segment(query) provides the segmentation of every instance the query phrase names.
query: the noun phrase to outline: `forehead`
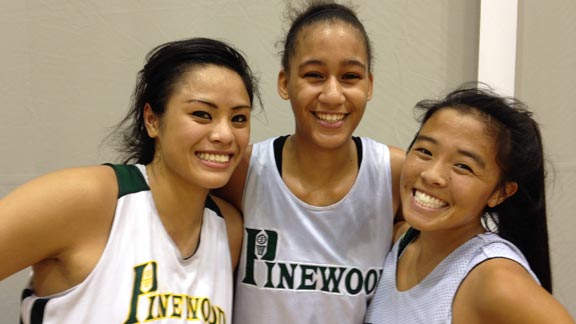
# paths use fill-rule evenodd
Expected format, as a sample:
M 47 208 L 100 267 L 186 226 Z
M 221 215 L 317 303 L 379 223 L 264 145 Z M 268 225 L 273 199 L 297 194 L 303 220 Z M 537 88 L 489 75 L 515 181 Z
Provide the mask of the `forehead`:
M 218 101 L 226 105 L 250 105 L 250 100 L 248 92 L 242 79 L 238 73 L 226 67 L 211 64 L 209 65 L 198 65 L 185 71 L 174 84 L 169 100 L 175 100 L 179 101 L 193 99 L 200 99 L 214 102 Z
M 368 60 L 367 46 L 366 41 L 361 33 L 357 28 L 350 24 L 339 20 L 333 21 L 319 21 L 305 27 L 297 34 L 297 38 L 295 44 L 295 52 L 293 56 L 305 56 L 318 51 L 324 50 L 328 50 L 335 47 L 340 46 L 345 50 L 351 50 L 357 52 L 364 60 Z M 338 54 L 333 52 L 331 54 Z
M 243 84 L 241 77 L 237 72 L 227 67 L 213 64 L 199 64 L 188 67 L 185 71 L 184 70 L 175 81 L 174 84 L 176 88 L 185 87 L 203 87 L 210 88 L 215 87 L 215 89 L 221 88 L 229 83 L 239 83 Z
M 473 152 L 484 157 L 485 161 L 495 161 L 498 148 L 498 144 L 495 138 L 488 130 L 486 122 L 486 117 L 474 111 L 461 111 L 451 108 L 442 108 L 429 118 L 422 127 L 419 133 L 420 135 L 434 139 L 440 145 L 458 151 L 468 151 Z
M 468 109 L 464 110 L 451 107 L 444 107 L 436 111 L 422 126 L 422 130 L 451 131 L 460 131 L 465 132 L 470 131 L 477 132 L 476 136 L 481 134 L 487 137 L 490 137 L 487 124 L 487 117 L 472 109 Z

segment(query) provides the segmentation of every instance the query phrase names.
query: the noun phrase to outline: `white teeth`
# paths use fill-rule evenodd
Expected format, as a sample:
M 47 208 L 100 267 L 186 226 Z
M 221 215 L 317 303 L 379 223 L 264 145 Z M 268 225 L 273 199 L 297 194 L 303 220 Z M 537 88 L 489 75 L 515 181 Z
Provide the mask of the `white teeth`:
M 344 119 L 345 115 L 346 114 L 336 114 L 320 113 L 316 113 L 316 115 L 319 119 L 332 123 L 340 121 Z
M 447 205 L 447 203 L 437 198 L 431 196 L 419 191 L 415 190 L 414 194 L 414 198 L 418 204 L 428 208 L 439 208 L 443 207 Z
M 197 155 L 200 159 L 212 162 L 223 163 L 229 162 L 230 158 L 230 155 L 224 154 L 214 154 L 202 152 L 203 153 L 197 153 Z

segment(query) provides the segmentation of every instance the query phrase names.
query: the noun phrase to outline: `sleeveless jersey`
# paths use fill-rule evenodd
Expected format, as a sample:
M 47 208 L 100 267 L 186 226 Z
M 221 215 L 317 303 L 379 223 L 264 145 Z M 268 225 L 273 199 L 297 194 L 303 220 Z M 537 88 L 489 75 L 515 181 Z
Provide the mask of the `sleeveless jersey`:
M 452 304 L 457 290 L 469 272 L 482 262 L 492 258 L 505 258 L 513 260 L 521 265 L 538 281 L 520 250 L 510 242 L 493 233 L 484 233 L 474 237 L 459 247 L 448 256 L 421 282 L 409 290 L 399 292 L 396 288 L 396 273 L 399 249 L 402 240 L 398 240 L 389 254 L 384 265 L 384 271 L 375 296 L 367 312 L 365 324 L 407 323 L 446 324 L 452 323 Z
M 118 179 L 119 193 L 115 214 L 108 240 L 99 261 L 89 275 L 78 285 L 61 293 L 45 297 L 38 297 L 30 290 L 24 291 L 21 309 L 21 320 L 23 324 L 32 323 L 59 324 L 76 323 L 230 323 L 233 281 L 229 247 L 225 223 L 215 203 L 208 197 L 204 213 L 199 245 L 194 254 L 186 259 L 182 257 L 179 250 L 166 231 L 157 212 L 149 187 L 144 165 L 113 165 Z
M 235 291 L 234 322 L 241 324 L 276 323 L 362 323 L 368 302 L 373 295 L 382 270 L 384 259 L 392 241 L 393 207 L 390 154 L 387 146 L 366 138 L 361 138 L 362 159 L 356 180 L 346 196 L 333 205 L 321 207 L 309 205 L 296 197 L 283 182 L 276 165 L 273 145 L 274 139 L 269 139 L 254 145 L 248 170 L 243 200 L 245 232 Z

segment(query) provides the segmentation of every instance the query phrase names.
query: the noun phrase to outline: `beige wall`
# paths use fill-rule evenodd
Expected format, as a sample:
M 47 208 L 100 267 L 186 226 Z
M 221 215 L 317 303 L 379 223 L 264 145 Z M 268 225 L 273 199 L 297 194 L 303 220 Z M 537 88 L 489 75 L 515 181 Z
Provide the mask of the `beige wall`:
M 279 66 L 278 50 L 274 45 L 282 34 L 281 16 L 283 7 L 280 0 L 228 0 L 132 1 L 92 0 L 80 1 L 0 0 L 0 38 L 3 42 L 0 54 L 0 96 L 3 106 L 0 110 L 0 197 L 26 180 L 52 170 L 72 166 L 96 164 L 112 160 L 115 154 L 101 142 L 110 129 L 124 114 L 127 109 L 136 73 L 141 67 L 145 54 L 154 46 L 167 41 L 194 36 L 213 37 L 231 41 L 246 53 L 250 64 L 260 76 L 265 108 L 263 113 L 255 115 L 252 132 L 253 141 L 293 131 L 292 114 L 288 105 L 276 95 L 276 78 Z M 417 100 L 440 95 L 462 82 L 475 79 L 477 66 L 479 1 L 443 0 L 361 0 L 355 2 L 373 40 L 375 55 L 375 93 L 358 132 L 384 142 L 405 147 L 416 129 L 412 107 Z M 568 242 L 569 215 L 563 211 L 572 210 L 563 191 L 558 184 L 549 204 L 556 210 L 552 234 L 557 287 L 564 301 L 576 300 L 576 288 L 570 279 L 569 255 L 575 256 L 573 250 L 562 241 Z M 0 323 L 14 323 L 17 317 L 18 297 L 27 273 L 23 272 L 0 283 Z M 549 147 L 559 154 L 572 142 L 565 136 L 559 136 L 557 127 L 551 127 L 547 140 L 566 144 Z M 551 77 L 543 83 L 535 79 L 526 93 L 532 93 L 555 80 Z M 572 150 L 572 183 L 558 177 L 563 187 L 574 187 L 574 155 Z M 533 65 L 546 64 L 548 57 L 529 57 Z M 574 49 L 561 56 L 574 66 Z M 556 105 L 567 102 L 565 92 L 554 97 Z M 564 123 L 569 112 L 566 105 L 562 120 L 551 119 L 549 123 Z M 567 88 L 570 78 L 557 83 Z M 548 118 L 547 110 L 537 117 Z M 562 171 L 570 168 L 557 165 Z
M 533 0 L 519 1 L 519 18 L 516 78 L 516 94 L 533 108 L 536 118 L 540 122 L 547 156 L 551 168 L 548 191 L 549 228 L 555 294 L 576 318 L 576 284 L 574 272 L 576 265 L 576 216 L 576 139 L 576 110 L 574 106 L 576 102 L 576 0 L 550 0 L 545 3 Z

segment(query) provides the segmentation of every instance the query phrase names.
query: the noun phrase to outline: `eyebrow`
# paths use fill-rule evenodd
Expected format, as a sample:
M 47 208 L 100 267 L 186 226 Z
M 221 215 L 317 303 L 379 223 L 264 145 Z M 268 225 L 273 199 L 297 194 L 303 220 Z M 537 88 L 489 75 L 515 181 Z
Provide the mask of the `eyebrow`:
M 344 66 L 345 65 L 350 65 L 357 66 L 363 69 L 366 69 L 366 65 L 362 62 L 358 60 L 354 59 L 346 59 L 342 61 Z M 317 59 L 310 59 L 303 62 L 299 65 L 299 69 L 300 68 L 311 65 L 324 65 L 326 64 L 322 61 Z
M 188 104 L 191 103 L 200 103 L 208 106 L 212 108 L 217 109 L 219 108 L 215 103 L 208 101 L 200 99 L 188 99 L 184 101 L 184 102 Z M 245 109 L 246 108 L 250 109 L 250 106 L 248 105 L 240 105 L 232 107 L 233 110 Z
M 478 163 L 481 168 L 485 168 L 486 165 L 483 159 L 477 154 L 473 152 L 466 150 L 458 149 L 457 152 L 462 155 L 469 157 L 477 163 Z M 438 144 L 437 140 L 431 137 L 425 135 L 421 135 L 419 134 L 416 138 L 415 142 L 418 141 L 422 141 L 429 142 L 434 144 Z

